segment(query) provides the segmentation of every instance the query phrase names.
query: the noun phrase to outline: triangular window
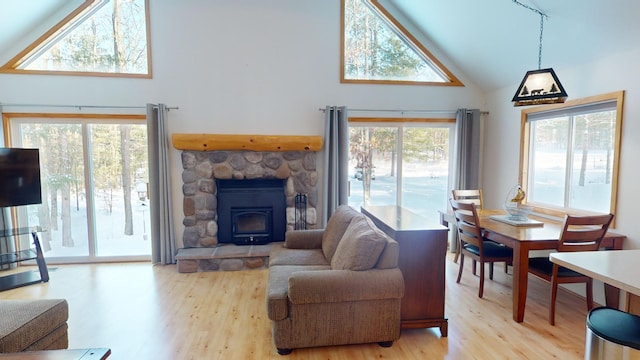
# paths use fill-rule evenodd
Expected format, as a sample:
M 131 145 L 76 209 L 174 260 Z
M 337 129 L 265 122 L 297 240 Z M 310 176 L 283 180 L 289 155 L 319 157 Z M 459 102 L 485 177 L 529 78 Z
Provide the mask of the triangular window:
M 148 0 L 86 0 L 82 5 L 2 67 L 2 72 L 29 73 L 48 74 L 46 73 L 97 75 L 111 74 L 117 76 L 150 77 L 151 73 L 149 43 Z
M 461 82 L 447 69 L 416 39 L 401 25 L 375 0 L 342 0 L 342 54 L 341 81 L 347 83 L 356 83 L 367 82 L 397 84 L 422 84 L 463 86 Z

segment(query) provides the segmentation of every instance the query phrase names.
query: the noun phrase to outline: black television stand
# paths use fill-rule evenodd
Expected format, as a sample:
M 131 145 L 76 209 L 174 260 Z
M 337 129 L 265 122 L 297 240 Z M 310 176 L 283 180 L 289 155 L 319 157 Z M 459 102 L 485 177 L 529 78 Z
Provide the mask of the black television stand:
M 8 265 L 30 260 L 35 260 L 38 266 L 38 272 L 30 271 L 19 272 L 3 276 L 0 276 L 0 291 L 3 291 L 23 286 L 49 281 L 49 276 L 47 266 L 42 251 L 39 239 L 37 233 L 43 230 L 39 227 L 23 227 L 25 228 L 7 229 L 0 230 L 0 238 L 4 238 L 27 234 L 31 233 L 35 249 L 29 249 L 5 253 L 0 253 L 0 265 Z

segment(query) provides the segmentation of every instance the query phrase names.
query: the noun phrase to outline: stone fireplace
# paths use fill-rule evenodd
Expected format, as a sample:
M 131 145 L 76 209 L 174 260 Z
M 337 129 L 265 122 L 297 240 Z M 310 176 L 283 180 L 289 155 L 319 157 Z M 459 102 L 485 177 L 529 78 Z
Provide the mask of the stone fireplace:
M 172 141 L 175 148 L 182 151 L 182 186 L 184 219 L 183 248 L 178 249 L 176 256 L 178 271 L 182 273 L 223 270 L 259 269 L 267 267 L 270 247 L 272 241 L 283 241 L 285 232 L 295 228 L 317 228 L 317 203 L 318 197 L 316 163 L 317 152 L 322 149 L 322 138 L 318 136 L 272 135 L 184 134 L 173 133 Z M 241 204 L 229 204 L 228 193 L 233 193 L 231 199 L 239 192 Z M 299 200 L 302 196 L 306 200 L 303 207 Z
M 296 217 L 295 196 L 304 193 L 307 197 L 306 220 L 308 229 L 316 225 L 316 207 L 318 195 L 317 187 L 316 152 L 288 151 L 278 152 L 238 151 L 182 151 L 183 172 L 182 177 L 183 206 L 184 216 L 183 223 L 185 227 L 183 241 L 185 248 L 204 247 L 214 247 L 221 243 L 233 242 L 230 238 L 232 223 L 227 222 L 224 229 L 220 229 L 219 219 L 232 217 L 230 206 L 223 204 L 224 214 L 220 213 L 219 187 L 222 181 L 226 188 L 233 187 L 233 183 L 237 182 L 239 187 L 243 187 L 244 182 L 273 179 L 282 182 L 280 189 L 285 206 L 284 213 L 273 212 L 274 222 L 283 221 L 285 229 L 293 229 Z M 284 233 L 279 231 L 270 241 L 284 241 Z M 264 204 L 258 203 L 256 208 L 265 208 Z M 254 200 L 260 198 L 255 195 L 251 195 Z

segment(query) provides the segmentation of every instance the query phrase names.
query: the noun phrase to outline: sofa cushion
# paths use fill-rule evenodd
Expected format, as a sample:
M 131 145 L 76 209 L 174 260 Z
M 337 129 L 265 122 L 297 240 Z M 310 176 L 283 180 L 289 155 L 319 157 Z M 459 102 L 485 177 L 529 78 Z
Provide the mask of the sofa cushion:
M 42 299 L 40 300 L 1 300 L 0 305 L 0 342 L 0 353 L 23 351 L 27 349 L 36 350 L 59 348 L 67 348 L 66 324 L 68 317 L 68 302 L 63 299 Z M 31 346 L 37 342 L 47 346 L 42 348 Z M 52 333 L 56 334 L 54 338 L 47 339 Z
M 322 238 L 322 249 L 325 257 L 329 263 L 331 262 L 337 247 L 352 219 L 356 217 L 365 217 L 360 212 L 347 205 L 340 205 L 330 217 L 324 230 Z
M 398 267 L 399 249 L 399 244 L 394 240 L 386 235 L 387 234 L 381 233 L 387 238 L 387 242 L 385 247 L 380 256 L 375 268 L 380 269 L 389 269 Z
M 362 216 L 353 219 L 347 228 L 342 238 L 339 243 L 331 262 L 332 269 L 339 270 L 354 270 L 358 271 L 371 269 L 375 266 L 387 242 L 386 236 L 378 232 L 373 222 L 366 217 Z
M 324 233 L 324 229 L 308 229 L 306 230 L 293 230 L 285 232 L 285 238 L 284 247 L 291 249 L 322 249 L 322 237 Z
M 320 248 L 314 249 L 295 249 L 285 248 L 283 244 L 273 244 L 272 244 L 269 256 L 269 266 L 284 265 L 323 265 L 327 266 L 330 265 L 325 258 L 324 254 Z

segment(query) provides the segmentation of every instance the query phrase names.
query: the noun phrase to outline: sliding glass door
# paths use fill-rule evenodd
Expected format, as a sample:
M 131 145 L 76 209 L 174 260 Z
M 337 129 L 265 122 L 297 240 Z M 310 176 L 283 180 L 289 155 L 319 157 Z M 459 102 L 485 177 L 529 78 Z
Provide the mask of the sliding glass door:
M 430 218 L 438 215 L 438 210 L 446 210 L 451 169 L 452 149 L 455 120 L 449 119 L 432 122 L 428 120 L 402 123 L 402 119 L 381 119 L 377 122 L 365 122 L 349 118 L 350 140 L 349 174 L 349 205 L 358 208 L 363 205 L 400 205 L 414 212 Z
M 124 116 L 120 115 L 49 115 L 45 117 L 14 114 L 10 117 L 11 147 L 40 148 L 42 191 L 42 204 L 16 208 L 18 226 L 41 226 L 45 231 L 39 235 L 47 261 L 71 262 L 102 261 L 109 259 L 148 259 L 150 254 L 149 219 L 147 149 L 146 123 L 143 115 Z

